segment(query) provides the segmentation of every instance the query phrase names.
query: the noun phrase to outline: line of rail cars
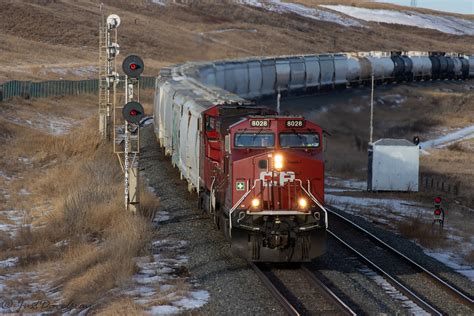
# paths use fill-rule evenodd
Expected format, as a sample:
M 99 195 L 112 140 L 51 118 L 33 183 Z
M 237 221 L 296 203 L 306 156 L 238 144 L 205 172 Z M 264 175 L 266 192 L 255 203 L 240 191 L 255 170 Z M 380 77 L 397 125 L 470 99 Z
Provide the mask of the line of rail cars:
M 342 87 L 369 83 L 373 74 L 377 83 L 448 79 L 466 79 L 474 77 L 474 56 L 452 53 L 430 52 L 372 52 L 368 53 L 355 53 L 327 54 L 296 56 L 286 56 L 271 58 L 255 58 L 202 64 L 188 73 L 207 86 L 215 86 L 243 97 L 253 99 L 273 95 L 278 89 L 283 93 L 310 93 L 314 90 L 329 89 L 340 86 Z
M 323 134 L 319 126 L 300 117 L 280 116 L 272 110 L 258 106 L 258 99 L 278 93 L 309 93 L 322 89 L 349 86 L 369 82 L 373 73 L 377 83 L 441 79 L 465 79 L 474 76 L 474 56 L 439 53 L 390 53 L 334 54 L 254 58 L 215 62 L 191 62 L 162 70 L 156 84 L 154 107 L 155 132 L 160 144 L 171 158 L 172 164 L 179 169 L 182 178 L 187 181 L 189 190 L 198 192 L 199 205 L 208 212 L 216 224 L 230 240 L 233 248 L 242 256 L 254 261 L 308 261 L 325 253 L 327 217 L 324 207 L 324 183 Z
M 327 214 L 324 208 L 324 180 L 323 133 L 319 126 L 300 117 L 277 115 L 273 110 L 247 102 L 224 102 L 203 93 L 185 81 L 161 80 L 158 84 L 155 106 L 155 131 L 160 142 L 173 163 L 188 182 L 189 189 L 199 191 L 199 206 L 210 214 L 216 224 L 231 241 L 231 246 L 236 253 L 250 260 L 271 262 L 308 261 L 325 253 Z

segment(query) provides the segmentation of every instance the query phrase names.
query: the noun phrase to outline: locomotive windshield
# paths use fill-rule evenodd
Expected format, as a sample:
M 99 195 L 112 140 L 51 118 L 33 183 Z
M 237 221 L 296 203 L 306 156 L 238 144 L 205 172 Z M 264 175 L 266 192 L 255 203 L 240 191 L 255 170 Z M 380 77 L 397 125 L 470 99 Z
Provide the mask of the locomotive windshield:
M 239 133 L 235 134 L 235 138 L 234 145 L 236 147 L 253 147 L 251 148 L 260 147 L 274 147 L 275 143 L 275 137 L 273 133 L 260 133 Z
M 298 133 L 280 133 L 280 146 L 288 148 L 289 147 L 297 147 L 314 148 L 319 147 L 320 143 L 319 133 Z

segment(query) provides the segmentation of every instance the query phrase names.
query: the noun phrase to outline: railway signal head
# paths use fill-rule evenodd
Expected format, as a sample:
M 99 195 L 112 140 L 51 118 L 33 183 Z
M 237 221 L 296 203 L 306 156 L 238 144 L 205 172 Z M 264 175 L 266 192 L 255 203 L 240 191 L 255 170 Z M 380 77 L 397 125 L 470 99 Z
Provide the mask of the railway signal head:
M 112 14 L 108 16 L 106 21 L 107 25 L 108 28 L 111 29 L 117 28 L 120 24 L 121 21 L 119 16 L 115 14 Z
M 139 56 L 135 55 L 128 55 L 124 60 L 122 64 L 122 68 L 125 74 L 130 77 L 133 78 L 137 78 L 140 76 L 144 69 L 144 65 L 143 61 Z
M 436 208 L 439 208 L 441 204 L 442 200 L 442 198 L 438 196 L 438 198 L 437 196 L 434 200 L 434 204 Z
M 127 103 L 122 110 L 122 113 L 125 120 L 130 123 L 134 123 L 136 124 L 140 122 L 144 115 L 144 111 L 143 107 L 140 103 L 133 101 Z

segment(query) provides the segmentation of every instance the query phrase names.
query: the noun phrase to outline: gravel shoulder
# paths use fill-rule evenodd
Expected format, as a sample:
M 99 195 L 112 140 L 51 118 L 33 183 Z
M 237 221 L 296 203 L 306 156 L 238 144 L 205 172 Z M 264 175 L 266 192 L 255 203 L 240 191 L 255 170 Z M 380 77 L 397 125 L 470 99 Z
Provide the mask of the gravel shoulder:
M 142 133 L 142 149 L 140 161 L 140 168 L 147 176 L 149 184 L 160 198 L 161 203 L 158 218 L 162 218 L 159 223 L 157 230 L 157 238 L 187 242 L 186 254 L 189 258 L 186 267 L 196 286 L 210 292 L 210 302 L 198 310 L 193 310 L 192 315 L 285 315 L 279 304 L 270 294 L 247 263 L 231 253 L 230 246 L 221 233 L 213 228 L 213 224 L 209 217 L 197 209 L 197 197 L 195 193 L 189 193 L 184 180 L 180 180 L 179 171 L 173 168 L 169 159 L 159 147 L 154 136 L 152 126 L 147 126 Z

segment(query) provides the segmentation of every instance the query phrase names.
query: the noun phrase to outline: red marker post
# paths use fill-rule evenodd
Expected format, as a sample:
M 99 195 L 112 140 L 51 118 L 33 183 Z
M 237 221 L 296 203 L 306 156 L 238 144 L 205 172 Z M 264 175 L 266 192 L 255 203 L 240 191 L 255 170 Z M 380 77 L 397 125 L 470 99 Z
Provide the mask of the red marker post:
M 444 224 L 444 220 L 445 214 L 444 210 L 441 206 L 442 200 L 442 198 L 438 196 L 434 200 L 434 204 L 435 208 L 433 214 L 433 221 L 432 226 L 436 225 L 434 224 L 439 224 L 440 228 L 443 229 Z

